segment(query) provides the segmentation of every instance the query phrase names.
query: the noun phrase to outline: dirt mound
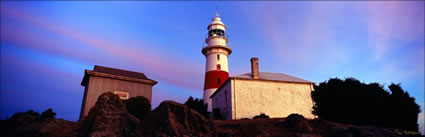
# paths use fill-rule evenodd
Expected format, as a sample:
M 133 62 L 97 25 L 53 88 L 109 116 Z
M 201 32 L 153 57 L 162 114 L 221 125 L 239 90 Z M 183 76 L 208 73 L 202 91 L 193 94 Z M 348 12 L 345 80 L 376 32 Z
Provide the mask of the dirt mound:
M 137 130 L 146 136 L 213 136 L 213 130 L 210 128 L 212 127 L 210 122 L 200 114 L 184 105 L 173 101 L 163 101 L 155 110 L 148 114 L 142 123 L 140 128 Z

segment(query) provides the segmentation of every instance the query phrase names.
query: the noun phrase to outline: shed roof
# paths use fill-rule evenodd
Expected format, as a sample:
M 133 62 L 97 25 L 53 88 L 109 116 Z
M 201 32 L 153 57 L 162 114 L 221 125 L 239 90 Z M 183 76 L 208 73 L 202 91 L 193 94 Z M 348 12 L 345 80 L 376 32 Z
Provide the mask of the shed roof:
M 131 71 L 113 68 L 95 65 L 93 70 L 85 70 L 85 74 L 83 79 L 81 83 L 81 85 L 86 86 L 89 80 L 89 76 L 92 75 L 103 77 L 111 78 L 115 79 L 131 81 L 138 82 L 155 85 L 157 82 L 153 80 L 148 78 L 144 73 Z
M 280 73 L 261 72 L 259 72 L 259 73 L 259 80 L 274 81 L 290 82 L 299 83 L 313 83 L 315 82 L 308 81 L 303 79 L 288 75 Z M 231 77 L 234 78 L 239 78 L 244 79 L 257 80 L 252 78 L 251 73 L 247 73 Z
M 144 73 L 139 72 L 135 72 L 126 70 L 119 69 L 106 67 L 102 66 L 95 65 L 94 67 L 94 71 L 113 75 L 122 76 L 132 78 L 140 79 L 151 80 L 147 78 Z

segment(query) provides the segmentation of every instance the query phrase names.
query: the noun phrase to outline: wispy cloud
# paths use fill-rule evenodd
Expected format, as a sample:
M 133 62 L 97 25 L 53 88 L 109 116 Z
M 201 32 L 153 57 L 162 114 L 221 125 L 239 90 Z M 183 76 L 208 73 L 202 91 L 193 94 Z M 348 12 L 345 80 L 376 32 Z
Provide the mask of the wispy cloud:
M 259 9 L 260 20 L 263 20 L 261 25 L 258 25 L 263 31 L 265 39 L 271 42 L 271 46 L 275 48 L 275 54 L 278 54 L 283 61 L 301 68 L 308 68 L 313 65 L 323 63 L 319 61 L 336 62 L 343 62 L 349 59 L 350 54 L 344 46 L 343 42 L 339 41 L 337 32 L 332 25 L 335 25 L 334 20 L 329 19 L 329 16 L 339 16 L 338 11 L 343 10 L 333 4 L 326 2 L 318 2 L 311 5 L 303 3 L 298 3 L 290 6 L 281 4 L 277 4 L 270 6 L 265 6 Z M 297 6 L 307 9 L 301 13 L 296 13 L 301 16 L 293 16 L 291 10 L 292 6 Z M 329 15 L 330 11 L 336 12 Z
M 198 90 L 203 88 L 199 80 L 199 76 L 202 72 L 201 66 L 197 64 L 192 64 L 186 65 L 189 63 L 184 62 L 185 58 L 168 58 L 173 55 L 166 55 L 170 53 L 164 53 L 162 54 L 154 51 L 148 47 L 156 47 L 153 45 L 146 45 L 145 43 L 138 41 L 130 43 L 113 41 L 114 40 L 103 39 L 92 34 L 80 31 L 76 28 L 68 28 L 59 24 L 55 24 L 55 21 L 45 18 L 20 11 L 10 6 L 6 6 L 2 5 L 2 16 L 7 16 L 27 24 L 50 32 L 59 35 L 64 36 L 105 52 L 110 56 L 115 56 L 135 65 L 140 68 L 148 69 L 151 73 L 147 75 L 159 80 L 178 85 L 184 87 Z M 6 40 L 21 43 L 20 41 L 25 40 L 28 42 L 37 42 L 38 44 L 44 46 L 39 46 L 40 50 L 45 50 L 49 52 L 56 52 L 64 53 L 71 56 L 75 56 L 79 58 L 91 59 L 94 63 L 103 57 L 99 56 L 94 56 L 88 57 L 88 55 L 80 55 L 77 53 L 67 53 L 69 51 L 56 47 L 52 50 L 48 47 L 53 47 L 45 41 L 33 36 L 29 34 L 22 35 L 18 34 L 14 35 L 5 36 Z M 120 45 L 135 44 L 136 46 L 122 46 Z M 127 47 L 137 47 L 137 46 L 142 47 L 141 49 L 129 48 Z M 6 30 L 10 32 L 14 30 Z
M 374 59 L 378 60 L 382 58 L 385 54 L 389 54 L 394 50 L 403 50 L 399 48 L 407 48 L 412 44 L 398 44 L 402 41 L 423 40 L 424 34 L 424 14 L 423 9 L 424 1 L 412 1 L 408 2 L 402 1 L 377 1 L 375 2 L 368 2 L 366 8 L 360 7 L 358 8 L 365 9 L 365 13 L 364 14 L 367 18 L 368 29 L 369 33 L 369 39 L 370 45 L 372 45 L 374 49 L 375 55 Z M 423 47 L 425 45 L 419 45 Z

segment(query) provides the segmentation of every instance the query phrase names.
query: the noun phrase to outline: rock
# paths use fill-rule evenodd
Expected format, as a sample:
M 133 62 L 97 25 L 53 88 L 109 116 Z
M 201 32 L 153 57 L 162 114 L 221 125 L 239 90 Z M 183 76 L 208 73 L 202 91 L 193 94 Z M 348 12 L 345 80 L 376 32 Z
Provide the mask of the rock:
M 75 130 L 76 123 L 68 121 L 61 119 L 54 119 L 52 118 L 40 120 L 32 116 L 28 115 L 21 115 L 11 119 L 4 121 L 3 126 L 0 126 L 1 130 L 0 136 L 11 137 L 19 136 L 20 137 L 59 137 L 57 136 L 66 137 L 75 137 L 79 135 Z
M 78 124 L 74 122 L 63 120 L 65 119 L 54 119 L 52 118 L 48 120 L 39 124 L 39 127 L 35 127 L 35 129 L 39 129 L 40 136 L 45 137 L 75 137 L 79 136 L 79 134 L 76 130 L 76 126 L 78 126 Z
M 210 122 L 200 114 L 184 105 L 173 101 L 164 101 L 153 111 L 146 116 L 142 123 L 140 128 L 138 130 L 140 133 L 146 136 L 213 136 L 213 132 L 211 122 Z
M 422 135 L 416 135 L 402 134 L 398 134 L 394 132 L 397 129 L 383 128 L 372 126 L 354 126 L 350 128 L 349 129 L 339 133 L 334 137 L 412 137 L 419 136 L 419 137 Z
M 119 137 L 128 136 L 134 132 L 137 126 L 141 122 L 136 117 L 127 112 L 125 103 L 121 100 L 120 100 L 118 96 L 110 92 L 101 95 L 93 108 L 89 112 L 88 116 L 84 118 L 81 124 L 80 131 L 83 136 L 97 137 L 101 137 L 110 136 Z

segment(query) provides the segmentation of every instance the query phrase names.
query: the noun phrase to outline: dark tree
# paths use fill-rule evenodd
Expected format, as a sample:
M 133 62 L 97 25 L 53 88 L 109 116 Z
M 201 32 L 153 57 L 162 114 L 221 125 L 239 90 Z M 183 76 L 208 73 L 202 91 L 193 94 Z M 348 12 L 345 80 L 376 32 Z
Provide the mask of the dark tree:
M 327 81 L 321 83 L 317 86 L 314 86 L 315 91 L 312 92 L 312 98 L 315 103 L 313 107 L 313 113 L 320 118 L 332 121 L 360 125 L 372 125 L 396 128 L 417 131 L 418 127 L 417 122 L 417 116 L 420 111 L 419 106 L 415 103 L 414 98 L 409 96 L 408 93 L 401 89 L 400 85 L 392 84 L 389 87 L 392 93 L 387 92 L 380 83 L 375 83 L 365 84 L 353 78 L 347 78 L 343 80 L 336 78 L 332 78 Z
M 150 101 L 146 98 L 142 96 L 135 96 L 137 97 L 132 97 L 125 101 L 127 107 L 127 111 L 138 118 L 138 119 L 142 120 L 150 111 L 151 110 L 151 106 Z
M 414 130 L 418 130 L 417 117 L 418 119 L 418 113 L 420 113 L 420 107 L 419 105 L 415 103 L 415 98 L 412 97 L 411 98 L 409 94 L 400 87 L 400 84 L 391 84 L 389 87 L 391 94 L 389 97 L 389 105 L 392 107 L 388 110 L 391 115 L 393 117 L 389 119 L 390 125 L 390 126 L 394 127 L 398 127 L 406 129 Z
M 207 104 L 204 104 L 203 100 L 201 99 L 197 99 L 199 98 L 193 99 L 193 98 L 191 95 L 185 103 L 184 103 L 187 107 L 192 109 L 196 111 L 202 115 L 207 118 L 209 118 L 209 116 L 207 112 Z

